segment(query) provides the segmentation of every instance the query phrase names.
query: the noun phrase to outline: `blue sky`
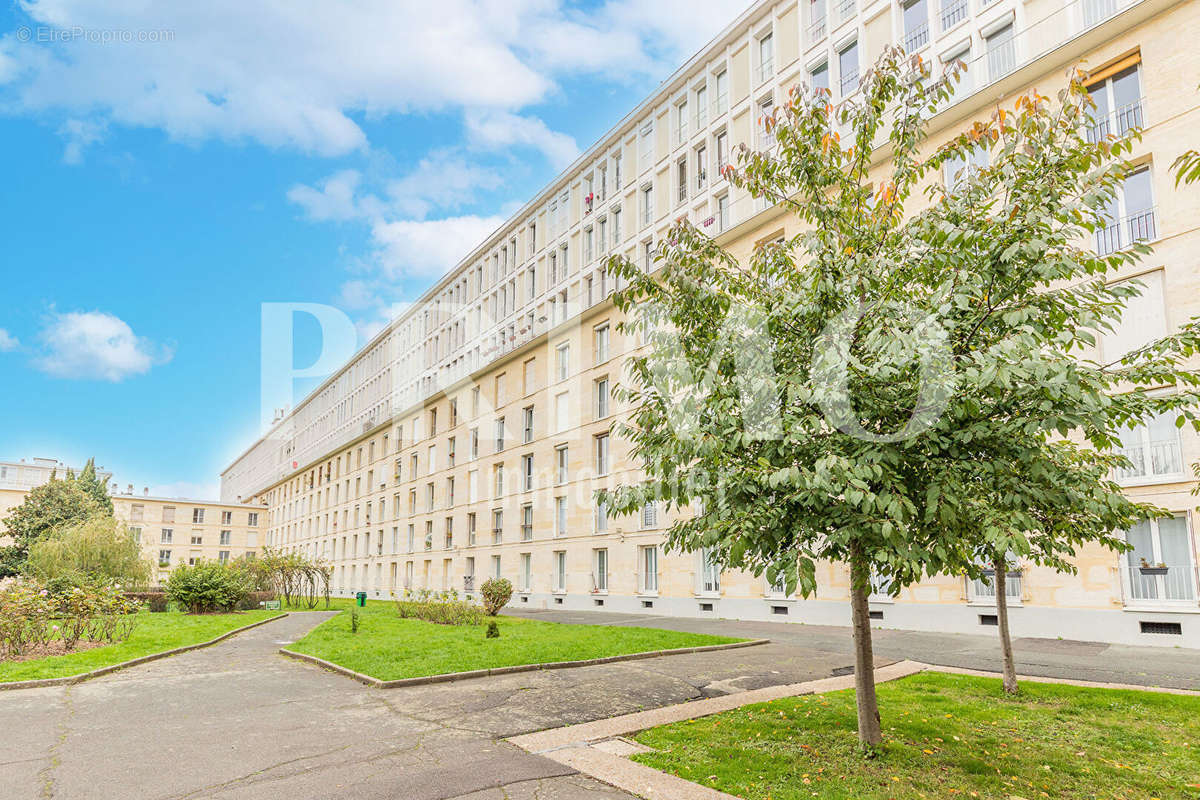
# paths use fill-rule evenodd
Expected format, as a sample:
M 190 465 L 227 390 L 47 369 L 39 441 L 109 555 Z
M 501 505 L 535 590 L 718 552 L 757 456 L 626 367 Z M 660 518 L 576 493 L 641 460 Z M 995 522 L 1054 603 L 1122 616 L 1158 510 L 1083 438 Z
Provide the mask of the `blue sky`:
M 138 0 L 41 0 L 0 6 L 0 146 L 7 190 L 0 193 L 0 232 L 4 237 L 0 318 L 0 458 L 54 457 L 79 462 L 93 455 L 126 483 L 164 494 L 215 494 L 219 471 L 258 435 L 260 310 L 264 302 L 315 302 L 338 306 L 369 337 L 403 301 L 414 298 L 501 219 L 532 195 L 742 10 L 747 0 L 610 0 L 576 4 L 547 0 L 453 0 L 396 2 L 251 4 L 225 0 L 192 5 Z M 312 326 L 298 325 L 295 363 L 310 362 L 320 345 Z

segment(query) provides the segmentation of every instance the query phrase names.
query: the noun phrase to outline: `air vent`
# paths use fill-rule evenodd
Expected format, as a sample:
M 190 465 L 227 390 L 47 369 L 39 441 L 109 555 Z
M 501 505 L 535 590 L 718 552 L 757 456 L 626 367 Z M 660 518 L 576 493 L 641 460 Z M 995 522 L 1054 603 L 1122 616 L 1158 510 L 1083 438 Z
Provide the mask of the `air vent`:
M 700 603 L 699 607 L 701 612 L 711 612 L 715 609 L 713 603 Z
M 1182 635 L 1182 624 L 1178 622 L 1140 621 L 1140 627 L 1141 633 L 1152 634 Z
M 789 615 L 789 609 L 787 606 L 777 605 L 771 607 L 772 614 L 779 615 Z
M 600 607 L 604 606 L 605 604 L 605 600 L 603 599 L 594 599 L 594 605 Z
M 559 597 L 556 597 L 555 599 L 554 597 L 555 603 L 560 605 L 563 604 L 563 598 Z
M 979 614 L 979 624 L 983 626 L 998 626 L 998 617 L 994 614 Z
M 881 610 L 875 610 L 873 611 L 869 611 L 869 618 L 873 620 L 884 620 L 884 612 Z
M 521 602 L 526 603 L 528 602 L 529 598 L 526 596 L 521 596 Z
M 650 600 L 643 600 L 641 604 L 643 608 L 654 608 L 654 602 Z

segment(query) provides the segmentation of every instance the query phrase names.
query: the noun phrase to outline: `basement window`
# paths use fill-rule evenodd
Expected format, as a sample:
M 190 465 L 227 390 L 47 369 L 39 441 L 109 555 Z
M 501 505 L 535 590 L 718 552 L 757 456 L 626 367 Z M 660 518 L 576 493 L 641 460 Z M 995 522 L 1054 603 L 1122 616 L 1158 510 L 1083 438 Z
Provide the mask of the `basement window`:
M 998 617 L 994 614 L 979 614 L 979 624 L 985 626 L 998 626 Z
M 1182 635 L 1182 624 L 1178 622 L 1140 621 L 1140 633 L 1151 634 Z
M 700 603 L 700 612 L 712 612 L 714 609 L 714 605 L 711 603 Z
M 873 620 L 884 620 L 884 612 L 881 610 L 875 610 L 873 611 L 869 611 L 869 618 Z
M 605 605 L 605 603 L 604 599 L 594 599 L 594 605 L 598 607 L 601 607 Z
M 641 604 L 643 608 L 653 608 L 654 604 L 652 600 L 643 600 Z
M 789 615 L 789 608 L 786 606 L 779 605 L 775 605 L 771 607 L 772 614 L 779 615 Z

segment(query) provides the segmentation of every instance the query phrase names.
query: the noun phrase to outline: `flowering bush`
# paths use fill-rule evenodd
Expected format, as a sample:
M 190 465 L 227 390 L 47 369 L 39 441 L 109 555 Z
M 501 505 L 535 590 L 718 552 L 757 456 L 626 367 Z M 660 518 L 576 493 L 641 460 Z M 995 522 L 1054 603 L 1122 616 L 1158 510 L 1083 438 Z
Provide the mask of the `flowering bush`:
M 513 584 L 506 578 L 492 578 L 485 582 L 481 588 L 485 612 L 490 616 L 496 616 L 499 612 L 511 599 L 513 592 Z
M 38 584 L 24 579 L 10 578 L 0 582 L 0 657 L 9 658 L 18 657 L 30 647 L 43 645 L 57 633 L 52 624 L 53 601 L 49 592 Z
M 426 588 L 415 592 L 407 589 L 402 597 L 394 597 L 398 613 L 401 618 L 412 618 L 443 625 L 480 625 L 483 620 L 483 612 L 478 606 L 458 599 L 456 591 L 432 592 Z
M 0 658 L 16 658 L 35 648 L 59 642 L 64 651 L 74 650 L 80 641 L 113 643 L 127 639 L 136 623 L 140 603 L 124 596 L 119 587 L 94 584 L 60 587 L 55 591 L 28 579 L 10 579 L 0 583 Z
M 250 592 L 251 584 L 247 573 L 239 568 L 214 561 L 201 561 L 192 566 L 179 566 L 171 573 L 166 588 L 167 597 L 192 613 L 201 613 L 233 611 L 241 604 Z

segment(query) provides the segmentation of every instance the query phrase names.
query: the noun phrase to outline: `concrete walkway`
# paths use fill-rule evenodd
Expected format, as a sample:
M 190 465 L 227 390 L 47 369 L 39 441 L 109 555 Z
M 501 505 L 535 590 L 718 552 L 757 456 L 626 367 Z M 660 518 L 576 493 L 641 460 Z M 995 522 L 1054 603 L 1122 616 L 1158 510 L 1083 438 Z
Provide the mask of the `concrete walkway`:
M 629 800 L 630 796 L 577 774 L 568 766 L 523 751 L 501 740 L 516 735 L 735 692 L 845 674 L 852 663 L 847 629 L 584 613 L 544 612 L 535 616 L 556 621 L 630 624 L 771 638 L 774 643 L 760 647 L 389 690 L 371 689 L 338 675 L 281 657 L 275 652 L 329 616 L 315 612 L 294 614 L 216 645 L 72 686 L 0 692 L 0 796 L 17 800 L 36 798 L 159 800 L 190 798 L 320 800 L 343 797 L 358 800 Z M 1200 652 L 1165 649 L 1152 651 L 1064 642 L 1017 643 L 1023 673 L 1193 687 L 1200 686 Z M 986 670 L 994 661 L 995 642 L 988 637 L 941 636 L 880 631 L 877 666 L 905 658 Z

